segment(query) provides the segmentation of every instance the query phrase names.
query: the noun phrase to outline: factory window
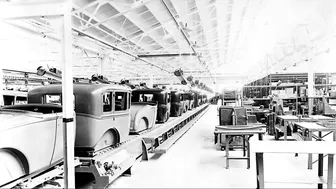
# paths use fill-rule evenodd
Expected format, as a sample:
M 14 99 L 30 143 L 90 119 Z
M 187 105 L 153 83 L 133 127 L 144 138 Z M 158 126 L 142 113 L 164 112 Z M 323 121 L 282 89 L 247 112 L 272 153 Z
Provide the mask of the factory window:
M 115 111 L 122 111 L 127 110 L 127 93 L 125 92 L 116 92 L 115 95 Z
M 110 112 L 112 111 L 111 98 L 112 100 L 111 96 L 111 92 L 106 92 L 108 93 L 104 93 L 103 96 L 103 112 Z

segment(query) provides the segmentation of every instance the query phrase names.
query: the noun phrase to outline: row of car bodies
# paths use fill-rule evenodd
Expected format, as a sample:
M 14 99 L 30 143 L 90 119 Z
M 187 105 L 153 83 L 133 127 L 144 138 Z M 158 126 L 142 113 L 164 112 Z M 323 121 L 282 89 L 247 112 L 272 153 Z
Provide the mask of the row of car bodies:
M 176 117 L 181 115 L 189 110 L 191 110 L 196 107 L 205 103 L 204 95 L 199 95 L 193 92 L 185 92 L 173 90 L 172 91 L 156 88 L 151 89 L 137 89 L 132 91 L 132 104 L 146 103 L 150 103 L 157 104 L 157 113 L 156 122 L 161 123 L 168 121 L 169 117 L 174 116 Z
M 187 93 L 157 89 L 140 89 L 132 90 L 124 85 L 114 84 L 98 84 L 90 82 L 88 83 L 74 83 L 74 93 L 73 100 L 74 104 L 75 136 L 75 156 L 93 156 L 95 152 L 127 140 L 132 132 L 137 133 L 150 128 L 157 122 L 166 122 L 169 118 L 171 114 L 190 110 L 204 103 L 203 96 L 193 92 Z M 33 89 L 28 92 L 28 104 L 10 106 L 6 106 L 0 109 L 0 119 L 3 123 L 0 129 L 0 169 L 0 186 L 16 179 L 22 176 L 43 170 L 62 160 L 63 156 L 63 142 L 62 134 L 63 130 L 62 117 L 62 84 L 53 84 L 51 85 L 43 86 Z
M 62 84 L 54 84 L 52 85 L 44 86 L 33 89 L 28 92 L 28 104 L 10 106 L 6 106 L 0 109 L 0 119 L 4 123 L 0 130 L 0 159 L 2 159 L 0 166 L 0 186 L 16 179 L 22 176 L 43 170 L 62 160 L 63 156 L 62 119 Z M 74 117 L 76 129 L 75 130 L 75 156 L 92 156 L 94 151 L 95 152 L 123 141 L 127 140 L 129 136 L 131 121 L 130 105 L 131 93 L 131 89 L 125 86 L 109 84 L 78 83 L 74 83 Z

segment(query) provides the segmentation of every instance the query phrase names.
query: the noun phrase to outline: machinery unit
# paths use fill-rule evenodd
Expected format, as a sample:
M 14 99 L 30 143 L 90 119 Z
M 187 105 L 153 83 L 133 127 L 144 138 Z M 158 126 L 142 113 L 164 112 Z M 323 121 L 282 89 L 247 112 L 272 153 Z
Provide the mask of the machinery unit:
M 242 107 L 225 106 L 221 106 L 220 108 L 219 106 L 219 125 L 246 125 L 247 123 L 247 117 L 246 108 Z

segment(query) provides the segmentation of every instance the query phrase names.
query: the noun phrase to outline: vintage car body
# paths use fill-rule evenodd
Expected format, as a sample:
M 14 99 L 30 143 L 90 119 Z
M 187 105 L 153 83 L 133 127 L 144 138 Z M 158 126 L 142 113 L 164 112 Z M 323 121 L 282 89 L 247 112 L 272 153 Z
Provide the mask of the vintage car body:
M 199 94 L 197 96 L 197 105 L 200 106 L 203 104 L 202 101 L 202 96 L 203 95 Z
M 192 110 L 194 107 L 194 93 L 190 92 L 185 92 L 183 95 L 183 100 L 186 101 L 186 110 Z
M 131 112 L 131 120 L 130 133 L 138 133 L 144 130 L 149 129 L 153 127 L 156 121 L 157 113 L 157 105 L 156 103 L 146 102 L 133 102 L 132 101 L 130 110 Z
M 178 91 L 171 91 L 171 115 L 173 116 L 177 116 L 177 117 L 182 115 L 184 107 L 183 108 L 184 102 L 182 98 L 182 93 Z
M 151 100 L 149 102 L 155 103 L 157 104 L 157 108 L 156 121 L 160 123 L 166 122 L 169 119 L 170 115 L 170 106 L 171 108 L 170 99 L 170 92 L 167 90 L 160 89 L 154 88 L 156 89 L 137 89 L 132 91 L 132 105 L 143 101 L 148 102 L 148 97 L 151 97 Z M 142 98 L 145 96 L 147 98 Z
M 186 95 L 186 93 L 185 92 L 181 92 L 182 99 L 183 113 L 187 112 L 189 110 L 190 102 L 190 101 Z
M 76 129 L 75 154 L 81 156 L 91 156 L 94 152 L 123 141 L 127 140 L 129 133 L 131 120 L 130 111 L 130 88 L 124 86 L 113 84 L 74 83 L 74 99 L 77 124 Z M 28 103 L 59 103 L 62 90 L 62 86 L 59 84 L 54 84 L 33 89 L 28 94 Z
M 202 102 L 203 104 L 208 103 L 207 95 L 202 95 Z
M 25 104 L 21 105 L 7 106 L 0 109 L 0 122 L 1 120 L 0 135 L 0 186 L 27 174 L 29 174 L 49 167 L 55 163 L 61 161 L 63 157 L 63 135 L 62 112 L 62 107 L 58 105 L 30 104 Z
M 194 93 L 193 97 L 194 101 L 194 108 L 198 107 L 199 105 L 198 97 L 199 93 L 195 92 Z

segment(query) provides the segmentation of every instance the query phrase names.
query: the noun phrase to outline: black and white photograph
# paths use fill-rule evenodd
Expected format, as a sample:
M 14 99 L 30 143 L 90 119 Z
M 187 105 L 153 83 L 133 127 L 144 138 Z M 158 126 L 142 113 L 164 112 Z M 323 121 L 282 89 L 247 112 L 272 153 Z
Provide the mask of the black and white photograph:
M 150 188 L 223 188 L 231 189 L 300 188 L 336 189 L 336 177 L 334 163 L 336 151 L 336 0 L 0 0 L 0 189 L 42 189 L 46 188 L 75 189 Z

